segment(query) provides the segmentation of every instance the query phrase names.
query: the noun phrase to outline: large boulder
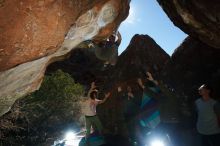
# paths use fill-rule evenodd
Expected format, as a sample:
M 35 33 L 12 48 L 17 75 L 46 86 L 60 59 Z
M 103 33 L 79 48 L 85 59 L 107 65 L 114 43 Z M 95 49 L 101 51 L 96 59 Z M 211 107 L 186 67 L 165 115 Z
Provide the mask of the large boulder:
M 182 139 L 188 142 L 188 145 L 198 145 L 196 139 L 190 139 L 190 137 L 196 137 L 195 133 L 191 129 L 195 128 L 196 116 L 194 103 L 196 99 L 200 97 L 198 93 L 198 87 L 205 83 L 213 87 L 212 97 L 219 100 L 220 94 L 220 85 L 219 87 L 220 79 L 220 59 L 219 61 L 220 54 L 220 50 L 212 47 L 202 42 L 196 38 L 188 37 L 184 41 L 175 51 L 171 57 L 170 61 L 165 66 L 162 72 L 161 76 L 162 80 L 166 83 L 168 87 L 172 89 L 178 95 L 180 104 L 179 106 L 182 124 L 181 126 L 185 132 L 190 131 L 189 135 L 185 133 Z
M 107 71 L 109 72 L 108 76 L 104 81 L 102 87 L 105 92 L 110 91 L 112 95 L 106 104 L 100 106 L 99 114 L 101 119 L 109 131 L 108 132 L 126 136 L 129 134 L 127 125 L 129 125 L 129 121 L 127 115 L 127 114 L 131 115 L 129 117 L 139 125 L 132 125 L 134 126 L 140 126 L 139 122 L 142 120 L 146 122 L 146 118 L 149 120 L 152 115 L 148 113 L 150 109 L 154 109 L 154 113 L 160 113 L 157 111 L 161 110 L 160 119 L 164 122 L 177 122 L 178 118 L 178 106 L 177 99 L 173 93 L 161 82 L 160 77 L 161 72 L 163 68 L 169 61 L 170 57 L 150 36 L 146 35 L 135 35 L 130 42 L 130 43 L 126 50 L 119 56 L 118 61 L 115 67 Z M 151 101 L 155 100 L 157 102 L 150 102 L 149 104 L 145 104 L 145 99 L 143 96 L 143 91 L 138 84 L 136 79 L 141 78 L 146 86 L 145 93 L 149 96 Z M 153 77 L 160 85 L 156 85 L 148 80 L 146 74 L 147 71 L 151 73 Z M 129 100 L 127 96 L 128 91 L 128 87 L 131 87 L 134 98 Z M 132 133 L 135 135 L 140 131 L 133 129 Z M 118 92 L 118 87 L 121 87 L 122 92 Z M 158 122 L 153 123 L 156 127 L 159 121 L 155 120 Z M 152 93 L 151 89 L 156 89 Z M 150 103 L 154 103 L 151 106 Z M 149 87 L 148 83 L 151 84 Z
M 1 42 L 0 46 L 1 50 L 0 63 L 1 68 L 0 77 L 1 82 L 0 85 L 0 115 L 1 115 L 8 111 L 16 99 L 39 88 L 47 65 L 55 61 L 65 58 L 65 55 L 78 45 L 82 41 L 91 39 L 96 36 L 96 39 L 104 38 L 111 34 L 113 30 L 117 29 L 121 21 L 127 17 L 129 8 L 129 1 L 127 0 L 122 2 L 117 0 L 100 1 L 96 0 L 91 2 L 86 0 L 80 1 L 76 0 L 60 1 L 22 1 L 15 1 L 1 1 L 0 14 L 0 18 L 1 22 L 0 27 L 0 34 Z
M 193 101 L 194 99 L 198 97 L 198 92 L 197 90 L 200 85 L 207 83 L 211 85 L 214 89 L 213 97 L 218 98 L 220 94 L 219 93 L 220 70 L 220 59 L 219 61 L 220 54 L 220 50 L 215 48 L 211 47 L 195 38 L 189 37 L 184 40 L 184 41 L 175 51 L 171 58 L 171 59 L 165 67 L 163 71 L 163 75 L 164 81 L 166 81 L 171 87 L 176 89 L 179 94 L 187 100 Z
M 114 72 L 116 74 L 112 75 L 117 81 L 117 76 L 120 80 L 125 79 L 127 79 L 131 77 L 133 78 L 137 78 L 137 73 L 141 71 L 148 71 L 152 73 L 158 77 L 159 74 L 165 64 L 169 61 L 170 57 L 150 36 L 146 35 L 142 35 L 136 34 L 131 40 L 129 45 L 125 51 L 121 54 L 115 67 Z
M 1 22 L 0 27 L 0 42 L 1 40 L 0 49 L 1 56 L 0 63 L 0 71 L 6 70 L 22 63 L 40 58 L 44 56 L 47 56 L 57 51 L 64 41 L 64 37 L 67 33 L 70 28 L 82 14 L 88 12 L 86 16 L 77 23 L 77 27 L 84 26 L 88 24 L 92 19 L 96 17 L 94 13 L 95 12 L 99 13 L 106 2 L 109 2 L 106 0 L 102 1 L 98 0 L 93 1 L 83 0 L 78 0 L 54 1 L 56 0 L 38 1 L 33 0 L 23 1 L 13 0 L 11 1 L 1 1 L 0 12 L 0 18 Z M 105 10 L 103 20 L 97 23 L 104 23 L 98 25 L 105 25 L 105 21 L 118 17 L 119 11 L 124 13 L 127 8 L 126 4 L 122 5 L 113 2 L 113 6 L 115 10 L 111 9 Z M 97 10 L 93 11 L 88 11 L 96 6 Z M 120 22 L 114 22 L 117 26 Z M 122 17 L 126 16 L 126 14 L 122 14 Z M 112 31 L 110 29 L 106 31 Z
M 198 38 L 198 39 L 207 44 L 211 46 L 216 48 L 220 48 L 220 25 L 219 21 L 220 17 L 220 4 L 218 0 L 211 0 L 213 1 L 205 0 L 188 0 L 190 1 L 184 0 L 157 0 L 173 23 L 178 27 L 191 36 Z

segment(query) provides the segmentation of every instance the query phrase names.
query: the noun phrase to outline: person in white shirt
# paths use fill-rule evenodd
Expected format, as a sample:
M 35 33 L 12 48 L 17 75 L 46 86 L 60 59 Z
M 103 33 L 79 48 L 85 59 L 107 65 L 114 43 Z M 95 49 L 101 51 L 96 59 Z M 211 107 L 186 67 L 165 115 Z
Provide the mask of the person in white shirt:
M 198 114 L 197 125 L 197 129 L 202 138 L 202 145 L 205 146 L 220 146 L 220 127 L 218 123 L 217 115 L 215 109 L 217 105 L 217 101 L 211 98 L 210 96 L 211 88 L 207 85 L 203 84 L 199 89 L 199 93 L 201 96 L 201 98 L 200 98 L 195 101 L 196 109 Z
M 98 91 L 94 88 L 96 87 L 94 81 L 91 85 L 90 92 L 89 90 L 88 96 L 89 98 L 84 102 L 84 106 L 82 110 L 83 114 L 85 115 L 86 123 L 86 137 L 87 139 L 90 133 L 91 129 L 92 126 L 97 128 L 99 134 L 102 134 L 103 127 L 101 122 L 99 118 L 96 113 L 96 106 L 103 103 L 107 100 L 110 95 L 110 93 L 105 94 L 105 96 L 103 100 L 99 100 L 97 99 L 97 95 Z

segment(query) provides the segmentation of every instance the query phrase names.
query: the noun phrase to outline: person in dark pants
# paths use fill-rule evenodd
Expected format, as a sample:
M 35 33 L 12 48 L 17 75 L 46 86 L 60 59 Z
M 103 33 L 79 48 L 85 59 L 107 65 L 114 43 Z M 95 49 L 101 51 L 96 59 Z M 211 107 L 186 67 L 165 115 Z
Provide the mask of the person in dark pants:
M 211 98 L 211 88 L 207 85 L 203 84 L 199 89 L 199 93 L 201 96 L 201 98 L 197 99 L 195 102 L 197 112 L 198 116 L 197 121 L 197 130 L 201 137 L 202 142 L 202 146 L 220 146 L 220 127 L 218 122 L 217 115 L 215 110 L 218 102 Z
M 97 97 L 97 92 L 95 84 L 95 82 L 92 82 L 91 87 L 88 93 L 88 98 L 84 101 L 82 111 L 85 116 L 86 122 L 86 137 L 87 139 L 90 134 L 91 127 L 96 127 L 98 130 L 99 134 L 102 134 L 103 127 L 101 122 L 99 118 L 96 113 L 96 107 L 100 104 L 104 103 L 108 98 L 110 96 L 110 92 L 106 93 L 104 99 L 102 100 L 98 100 Z

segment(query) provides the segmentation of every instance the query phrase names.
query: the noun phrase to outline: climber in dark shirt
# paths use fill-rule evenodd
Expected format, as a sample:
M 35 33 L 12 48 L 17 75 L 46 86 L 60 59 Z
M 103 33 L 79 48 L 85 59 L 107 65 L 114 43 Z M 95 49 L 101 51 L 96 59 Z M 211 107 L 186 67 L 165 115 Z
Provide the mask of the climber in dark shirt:
M 116 64 L 118 55 L 118 48 L 121 42 L 121 36 L 119 32 L 118 32 L 116 36 L 115 33 L 114 33 L 105 40 L 101 41 L 102 42 L 97 42 L 93 41 L 92 45 L 95 49 L 95 55 L 101 60 L 105 61 L 105 66 L 109 64 L 114 65 Z M 116 41 L 116 37 L 117 35 L 117 39 Z

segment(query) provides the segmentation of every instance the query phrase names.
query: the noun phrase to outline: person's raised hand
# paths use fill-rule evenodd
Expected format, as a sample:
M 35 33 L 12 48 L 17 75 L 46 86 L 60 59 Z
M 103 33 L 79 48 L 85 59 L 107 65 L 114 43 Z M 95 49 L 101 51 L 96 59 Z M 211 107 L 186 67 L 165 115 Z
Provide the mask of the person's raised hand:
M 142 85 L 142 81 L 140 77 L 139 79 L 138 77 L 137 82 L 139 85 Z
M 150 72 L 146 72 L 146 73 L 148 77 L 147 79 L 154 82 L 156 85 L 159 85 L 158 81 L 155 80 Z
M 90 48 L 92 48 L 93 47 L 94 49 L 94 44 L 93 43 L 89 43 L 88 46 Z
M 92 82 L 91 85 L 92 90 L 93 89 L 96 88 L 95 82 Z
M 99 91 L 96 89 L 91 90 L 97 92 Z
M 105 94 L 106 99 L 107 98 L 112 94 L 109 92 Z
M 139 79 L 138 77 L 137 82 L 141 88 L 144 88 L 143 82 L 142 81 L 140 77 Z
M 128 92 L 128 96 L 133 98 L 134 96 L 132 92 Z
M 122 90 L 121 86 L 118 86 L 117 90 L 119 91 L 117 92 L 121 92 Z
M 151 81 L 153 81 L 154 80 L 151 73 L 150 72 L 146 72 L 146 73 L 148 77 L 147 79 Z

